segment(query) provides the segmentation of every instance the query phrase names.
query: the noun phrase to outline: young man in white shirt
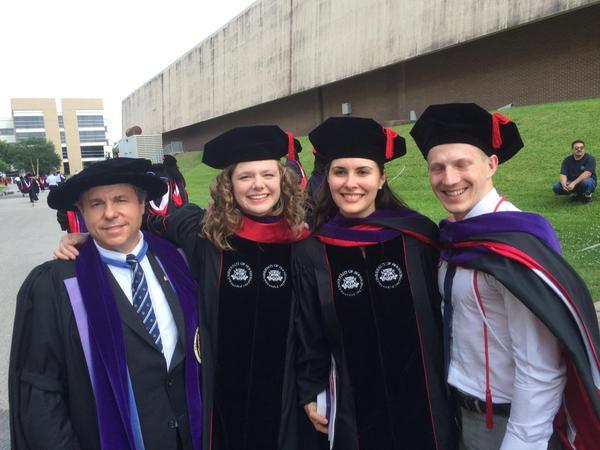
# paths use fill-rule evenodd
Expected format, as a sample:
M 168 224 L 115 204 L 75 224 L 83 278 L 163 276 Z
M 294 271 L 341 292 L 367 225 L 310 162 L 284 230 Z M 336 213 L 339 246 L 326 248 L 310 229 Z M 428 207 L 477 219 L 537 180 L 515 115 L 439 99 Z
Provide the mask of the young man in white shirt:
M 564 307 L 571 298 L 556 298 L 551 287 L 560 289 L 560 280 L 541 285 L 539 295 L 520 291 L 523 285 L 538 286 L 540 280 L 533 268 L 541 266 L 540 272 L 552 274 L 552 269 L 545 270 L 544 263 L 559 260 L 567 267 L 563 272 L 574 272 L 561 257 L 558 240 L 549 224 L 540 216 L 522 212 L 498 194 L 493 185 L 493 177 L 499 165 L 517 153 L 524 146 L 515 123 L 497 113 L 492 115 L 475 104 L 430 105 L 410 132 L 427 161 L 431 188 L 451 217 L 441 223 L 442 259 L 438 276 L 439 289 L 444 298 L 444 338 L 447 381 L 460 409 L 462 427 L 461 446 L 467 450 L 545 450 L 557 446 L 553 423 L 563 403 L 567 366 L 561 354 L 561 345 L 572 346 L 585 355 L 587 351 L 567 333 L 549 329 L 548 324 L 559 322 L 577 328 L 575 321 L 564 314 Z M 594 389 L 600 382 L 598 375 L 599 360 L 595 356 L 586 367 L 583 363 L 577 368 L 591 385 L 587 393 L 592 397 L 596 410 L 591 412 L 594 428 L 599 422 L 600 402 Z M 580 333 L 590 336 L 588 348 L 597 349 L 600 341 L 597 323 L 589 321 L 581 327 Z M 574 292 L 588 292 L 576 274 L 563 282 Z M 593 308 L 589 293 L 573 295 L 581 308 Z

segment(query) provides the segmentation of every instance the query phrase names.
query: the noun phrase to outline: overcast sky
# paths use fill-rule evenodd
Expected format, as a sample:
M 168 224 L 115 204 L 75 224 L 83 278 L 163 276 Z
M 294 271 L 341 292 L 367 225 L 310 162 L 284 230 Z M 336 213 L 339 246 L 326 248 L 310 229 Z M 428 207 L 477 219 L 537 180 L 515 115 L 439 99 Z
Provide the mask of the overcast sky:
M 111 137 L 118 140 L 121 134 L 121 100 L 247 8 L 255 0 L 169 0 L 165 1 L 115 0 L 92 1 L 84 0 L 4 0 L 0 9 L 0 118 L 10 118 L 10 97 L 49 97 L 54 98 L 81 97 L 102 98 Z

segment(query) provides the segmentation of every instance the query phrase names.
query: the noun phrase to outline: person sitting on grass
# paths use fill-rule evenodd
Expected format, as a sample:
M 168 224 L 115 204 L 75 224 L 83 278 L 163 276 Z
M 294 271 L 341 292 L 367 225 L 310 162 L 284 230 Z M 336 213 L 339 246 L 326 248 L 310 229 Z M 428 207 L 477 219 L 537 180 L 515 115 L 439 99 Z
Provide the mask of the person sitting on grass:
M 593 193 L 596 188 L 596 162 L 594 157 L 590 154 L 585 152 L 585 143 L 581 140 L 575 140 L 572 144 L 572 155 L 568 156 L 562 161 L 559 180 L 553 187 L 553 192 L 557 195 L 572 195 L 572 200 L 579 200 L 586 203 L 591 202 Z

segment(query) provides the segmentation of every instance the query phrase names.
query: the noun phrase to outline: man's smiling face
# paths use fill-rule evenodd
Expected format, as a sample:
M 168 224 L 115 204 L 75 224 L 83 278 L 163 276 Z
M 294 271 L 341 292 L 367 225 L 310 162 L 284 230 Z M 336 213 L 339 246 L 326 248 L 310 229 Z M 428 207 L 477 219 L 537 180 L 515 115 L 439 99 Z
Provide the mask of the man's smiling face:
M 461 220 L 484 196 L 488 194 L 493 187 L 492 177 L 498 167 L 498 159 L 496 155 L 488 156 L 478 148 L 473 145 L 461 143 L 449 143 L 433 147 L 429 152 L 427 158 L 430 183 L 433 191 L 447 211 L 451 213 L 455 220 Z

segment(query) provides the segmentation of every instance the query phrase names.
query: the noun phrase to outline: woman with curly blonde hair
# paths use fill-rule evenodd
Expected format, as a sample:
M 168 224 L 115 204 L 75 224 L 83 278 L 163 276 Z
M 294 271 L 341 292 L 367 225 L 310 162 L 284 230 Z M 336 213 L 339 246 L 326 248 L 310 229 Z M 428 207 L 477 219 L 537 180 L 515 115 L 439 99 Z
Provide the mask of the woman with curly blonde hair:
M 187 205 L 162 221 L 150 225 L 185 250 L 193 276 L 199 281 L 199 328 L 197 352 L 202 361 L 203 413 L 203 448 L 221 450 L 316 450 L 320 438 L 310 425 L 297 402 L 294 361 L 295 346 L 294 329 L 296 306 L 292 296 L 291 255 L 293 244 L 307 236 L 308 232 L 304 223 L 304 196 L 296 173 L 280 164 L 280 157 L 296 158 L 301 148 L 299 142 L 276 126 L 257 126 L 232 129 L 207 143 L 204 150 L 203 163 L 221 170 L 210 187 L 212 202 L 206 211 L 194 205 Z
M 279 162 L 284 155 L 294 160 L 301 149 L 299 142 L 276 126 L 256 126 L 231 129 L 206 144 L 202 162 L 220 170 L 210 189 L 212 202 L 206 211 L 190 203 L 166 217 L 149 216 L 148 228 L 173 242 L 185 252 L 192 274 L 199 284 L 198 295 L 199 325 L 195 345 L 196 355 L 202 364 L 202 450 L 315 450 L 325 442 L 312 427 L 297 401 L 295 378 L 295 342 L 296 302 L 292 295 L 291 255 L 294 244 L 309 235 L 304 220 L 304 198 L 300 181 L 294 172 Z
M 219 250 L 233 250 L 229 240 L 242 226 L 243 213 L 236 202 L 234 191 L 234 183 L 233 179 L 236 165 L 230 165 L 217 175 L 210 186 L 210 194 L 213 201 L 208 213 L 204 217 L 203 224 L 200 235 L 211 241 Z M 292 231 L 298 235 L 302 233 L 305 227 L 304 217 L 305 213 L 303 205 L 305 201 L 303 192 L 299 187 L 296 173 L 278 162 L 278 169 L 281 180 L 281 194 L 278 200 L 272 208 L 269 215 L 283 217 Z

